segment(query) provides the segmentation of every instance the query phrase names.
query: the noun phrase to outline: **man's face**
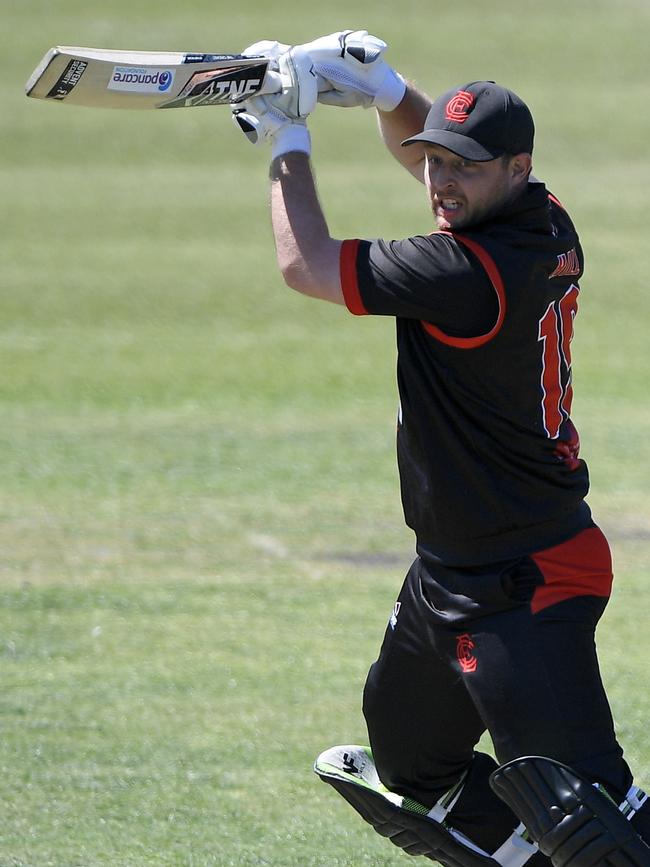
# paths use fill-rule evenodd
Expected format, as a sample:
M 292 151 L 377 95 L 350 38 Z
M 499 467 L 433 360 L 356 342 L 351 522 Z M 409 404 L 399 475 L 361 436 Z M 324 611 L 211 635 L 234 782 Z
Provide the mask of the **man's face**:
M 464 158 L 436 144 L 425 144 L 425 181 L 433 213 L 438 229 L 457 230 L 479 222 L 501 210 L 516 194 L 520 188 L 516 173 L 513 173 L 510 163 L 499 158 L 485 162 L 475 162 Z

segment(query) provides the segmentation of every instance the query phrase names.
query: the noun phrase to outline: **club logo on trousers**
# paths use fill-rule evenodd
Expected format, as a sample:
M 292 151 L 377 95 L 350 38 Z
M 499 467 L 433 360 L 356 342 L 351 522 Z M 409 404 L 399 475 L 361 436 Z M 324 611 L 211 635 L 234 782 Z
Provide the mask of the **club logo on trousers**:
M 393 611 L 389 620 L 389 625 L 394 631 L 395 627 L 396 629 L 398 616 L 401 608 L 401 602 L 397 601 L 395 604 Z
M 462 124 L 467 120 L 468 116 L 474 105 L 475 99 L 474 95 L 466 91 L 460 90 L 448 101 L 445 111 L 445 116 L 447 120 Z
M 457 658 L 463 673 L 473 673 L 477 668 L 478 661 L 473 654 L 473 650 L 475 646 L 470 633 L 464 633 L 456 637 L 456 650 Z

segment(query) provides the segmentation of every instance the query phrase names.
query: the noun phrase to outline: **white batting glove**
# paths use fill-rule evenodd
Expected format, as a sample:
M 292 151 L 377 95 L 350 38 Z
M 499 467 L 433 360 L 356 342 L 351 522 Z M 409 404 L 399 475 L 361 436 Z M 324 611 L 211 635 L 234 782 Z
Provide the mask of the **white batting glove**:
M 364 30 L 336 32 L 299 46 L 311 59 L 315 73 L 325 81 L 327 89 L 319 87 L 318 102 L 345 107 L 361 106 L 365 108 L 373 106 L 382 111 L 393 111 L 403 99 L 406 88 L 405 80 L 381 58 L 388 46 L 385 42 Z
M 298 151 L 310 155 L 311 149 L 311 141 L 305 118 L 290 117 L 278 104 L 283 95 L 256 96 L 245 102 L 233 107 L 232 116 L 236 126 L 243 132 L 252 144 L 259 145 L 270 144 L 272 149 L 272 160 L 289 152 Z
M 256 57 L 260 56 L 267 57 L 272 61 L 277 61 L 280 55 L 283 54 L 291 48 L 291 45 L 272 40 L 261 40 L 250 45 L 241 52 L 242 55 Z
M 292 47 L 286 44 L 270 40 L 262 40 L 246 48 L 241 54 L 248 56 L 264 56 L 270 59 L 270 73 L 267 73 L 267 81 L 277 81 L 281 96 L 274 97 L 276 106 L 291 118 L 307 117 L 316 107 L 319 83 L 311 60 L 306 52 L 299 46 Z M 321 86 L 327 86 L 321 80 Z

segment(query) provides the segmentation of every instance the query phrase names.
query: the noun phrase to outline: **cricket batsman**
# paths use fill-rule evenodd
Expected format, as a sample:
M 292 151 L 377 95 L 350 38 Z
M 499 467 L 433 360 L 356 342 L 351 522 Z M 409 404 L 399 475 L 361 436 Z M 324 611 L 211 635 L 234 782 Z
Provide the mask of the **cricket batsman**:
M 571 344 L 584 264 L 579 238 L 567 210 L 532 173 L 534 125 L 529 107 L 514 92 L 492 81 L 460 82 L 432 100 L 406 81 L 384 61 L 386 43 L 364 31 L 340 31 L 294 48 L 277 42 L 256 43 L 244 53 L 270 56 L 284 83 L 282 93 L 256 97 L 232 109 L 237 125 L 253 143 L 271 146 L 271 214 L 279 267 L 287 284 L 300 293 L 348 307 L 350 314 L 392 316 L 397 332 L 399 405 L 397 451 L 405 520 L 415 533 L 417 555 L 402 586 L 376 662 L 370 668 L 362 700 L 370 746 L 335 746 L 318 757 L 315 768 L 376 830 L 411 855 L 422 855 L 447 867 L 650 865 L 650 804 L 623 757 L 599 672 L 593 633 L 611 595 L 612 569 L 609 545 L 587 507 L 588 473 L 572 418 Z M 332 237 L 318 199 L 310 164 L 308 116 L 318 105 L 374 108 L 385 147 L 425 189 L 433 219 L 417 236 L 393 240 Z M 497 761 L 475 748 L 485 730 L 491 736 Z

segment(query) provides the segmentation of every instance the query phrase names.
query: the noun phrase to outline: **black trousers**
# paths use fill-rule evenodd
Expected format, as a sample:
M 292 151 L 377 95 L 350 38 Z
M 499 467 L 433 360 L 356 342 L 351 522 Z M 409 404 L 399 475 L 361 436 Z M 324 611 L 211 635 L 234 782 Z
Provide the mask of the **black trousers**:
M 493 851 L 519 822 L 490 790 L 486 777 L 496 765 L 485 755 L 477 764 L 474 749 L 483 732 L 489 731 L 499 763 L 524 755 L 541 755 L 564 762 L 593 780 L 603 784 L 614 798 L 622 801 L 633 779 L 615 735 L 611 713 L 600 676 L 594 637 L 595 627 L 607 603 L 611 584 L 611 560 L 606 540 L 598 528 L 592 527 L 557 548 L 511 561 L 469 569 L 450 568 L 418 557 L 409 571 L 388 626 L 378 660 L 371 666 L 364 692 L 364 709 L 372 750 L 381 779 L 388 788 L 431 807 L 469 768 L 471 772 L 462 797 L 453 812 L 453 824 L 477 843 Z

